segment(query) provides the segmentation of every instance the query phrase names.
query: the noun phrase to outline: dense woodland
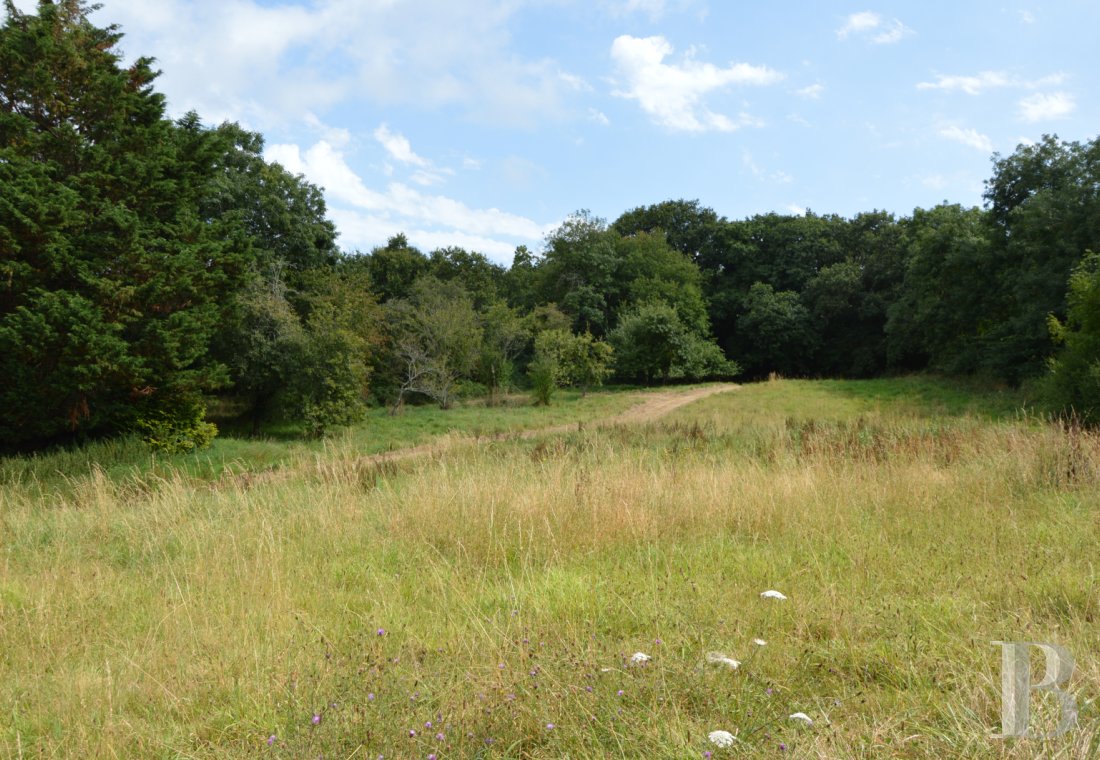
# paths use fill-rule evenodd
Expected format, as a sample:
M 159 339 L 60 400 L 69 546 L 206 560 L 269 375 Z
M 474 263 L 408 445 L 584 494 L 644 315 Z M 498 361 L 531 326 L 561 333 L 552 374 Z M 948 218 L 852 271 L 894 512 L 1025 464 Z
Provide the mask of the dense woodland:
M 994 159 L 982 209 L 944 204 L 903 217 L 876 210 L 854 216 L 769 214 L 730 220 L 696 201 L 675 200 L 634 208 L 610 223 L 583 211 L 569 217 L 536 252 L 520 247 L 507 269 L 460 247 L 421 252 L 400 235 L 371 252 L 341 251 L 320 189 L 263 158 L 263 137 L 233 124 L 208 127 L 197 113 L 170 121 L 151 58 L 121 65 L 118 28 L 96 28 L 81 0 L 42 1 L 36 14 L 23 14 L 6 0 L 0 58 L 0 447 L 18 451 L 90 436 L 137 432 L 158 449 L 183 450 L 206 444 L 217 431 L 205 418 L 211 398 L 233 405 L 257 432 L 276 419 L 300 420 L 313 436 L 360 419 L 368 405 L 441 404 L 476 395 L 493 403 L 509 390 L 528 389 L 544 404 L 559 386 L 592 387 L 609 380 L 649 383 L 767 375 L 860 377 L 928 370 L 1039 387 L 1052 410 L 1093 423 L 1100 421 L 1100 259 L 1089 252 L 1100 249 L 1100 138 L 1084 144 L 1049 137 Z

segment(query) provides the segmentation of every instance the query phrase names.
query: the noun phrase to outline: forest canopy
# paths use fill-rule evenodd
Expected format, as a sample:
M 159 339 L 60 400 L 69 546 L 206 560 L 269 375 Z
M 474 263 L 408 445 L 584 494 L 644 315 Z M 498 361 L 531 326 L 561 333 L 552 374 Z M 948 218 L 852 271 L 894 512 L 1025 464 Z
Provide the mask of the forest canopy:
M 217 431 L 205 418 L 211 399 L 229 400 L 257 433 L 274 418 L 296 419 L 310 435 L 357 421 L 369 405 L 450 404 L 474 394 L 494 403 L 516 387 L 530 387 L 544 404 L 561 384 L 587 388 L 607 381 L 651 383 L 767 375 L 857 377 L 926 370 L 979 376 L 1006 383 L 1039 382 L 1056 411 L 1096 423 L 1100 383 L 1100 327 L 1095 251 L 1100 251 L 1100 140 L 1067 143 L 1052 135 L 993 160 L 983 208 L 945 204 L 903 217 L 875 209 L 854 216 L 765 214 L 730 220 L 694 200 L 671 200 L 630 209 L 610 223 L 584 210 L 567 217 L 537 252 L 519 247 L 509 268 L 457 246 L 422 252 L 400 234 L 370 252 L 340 251 L 321 189 L 263 157 L 263 137 L 232 123 L 208 127 L 196 112 L 170 120 L 149 57 L 123 66 L 117 27 L 97 28 L 81 0 L 42 1 L 31 15 L 6 0 L 0 49 L 0 446 L 17 451 L 90 436 L 136 433 L 165 451 L 204 446 Z

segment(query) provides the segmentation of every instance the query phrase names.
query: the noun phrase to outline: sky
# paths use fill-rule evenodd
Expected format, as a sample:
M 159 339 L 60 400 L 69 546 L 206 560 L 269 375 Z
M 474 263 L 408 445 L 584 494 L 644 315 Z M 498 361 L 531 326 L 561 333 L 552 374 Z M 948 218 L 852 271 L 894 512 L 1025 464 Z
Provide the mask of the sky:
M 93 22 L 120 24 L 125 57 L 154 56 L 163 74 L 156 84 L 174 117 L 195 109 L 211 126 L 229 119 L 266 136 L 265 156 L 322 188 L 343 249 L 366 251 L 400 232 L 424 251 L 455 244 L 507 265 L 517 244 L 540 251 L 547 233 L 580 208 L 611 221 L 628 209 L 671 199 L 694 199 L 733 220 L 767 212 L 851 215 L 880 208 L 901 215 L 945 201 L 980 206 L 994 151 L 1006 155 L 1047 133 L 1082 142 L 1100 135 L 1100 48 L 1093 39 L 1100 24 L 1100 4 L 1089 0 L 1053 2 L 891 2 L 660 0 L 104 0 Z M 33 11 L 35 0 L 16 0 L 22 11 Z

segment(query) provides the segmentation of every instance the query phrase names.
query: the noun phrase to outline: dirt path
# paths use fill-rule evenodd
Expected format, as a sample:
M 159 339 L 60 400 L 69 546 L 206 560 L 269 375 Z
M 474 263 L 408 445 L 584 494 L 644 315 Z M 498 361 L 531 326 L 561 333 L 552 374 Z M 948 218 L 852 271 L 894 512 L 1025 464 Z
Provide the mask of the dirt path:
M 441 454 L 453 447 L 464 442 L 479 443 L 489 441 L 526 440 L 541 436 L 572 432 L 584 426 L 604 427 L 625 424 L 637 424 L 656 420 L 681 407 L 712 395 L 732 391 L 739 387 L 735 384 L 724 383 L 683 390 L 672 390 L 642 393 L 636 405 L 619 414 L 579 424 L 572 423 L 518 431 L 505 432 L 488 436 L 458 438 L 450 437 L 428 443 L 360 457 L 353 460 L 356 465 L 367 466 Z M 220 481 L 222 485 L 230 484 L 236 487 L 250 488 L 262 483 L 269 483 L 289 477 L 291 471 L 281 468 L 262 472 L 244 472 Z
M 737 388 L 737 384 L 723 383 L 685 390 L 673 390 L 645 393 L 638 404 L 617 415 L 595 420 L 587 424 L 597 427 L 650 422 L 664 416 L 681 407 L 715 394 L 731 391 Z M 414 457 L 441 453 L 455 444 L 452 440 L 445 440 L 364 456 L 360 461 L 365 464 L 399 461 Z M 527 440 L 544 435 L 570 432 L 578 429 L 578 423 L 571 423 L 526 430 L 501 433 L 489 436 L 483 436 L 472 440 L 479 441 Z

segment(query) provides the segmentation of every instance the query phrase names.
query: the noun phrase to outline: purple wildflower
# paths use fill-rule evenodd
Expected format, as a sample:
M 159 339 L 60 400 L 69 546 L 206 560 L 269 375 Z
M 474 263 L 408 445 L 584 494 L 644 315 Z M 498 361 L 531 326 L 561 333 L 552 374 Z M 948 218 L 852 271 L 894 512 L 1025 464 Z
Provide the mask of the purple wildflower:
M 378 628 L 377 631 L 377 636 L 384 636 L 386 632 L 384 628 Z
M 321 721 L 321 715 L 317 713 L 312 715 L 311 723 L 314 725 L 318 725 Z
M 268 746 L 272 746 L 275 743 L 277 739 L 276 735 L 273 734 L 268 738 L 267 742 Z
M 551 723 L 547 723 L 546 725 L 546 729 L 549 730 L 554 730 L 555 728 L 555 724 Z
M 440 732 L 435 735 L 436 740 L 440 741 L 444 741 L 445 739 L 445 734 L 442 732 Z

